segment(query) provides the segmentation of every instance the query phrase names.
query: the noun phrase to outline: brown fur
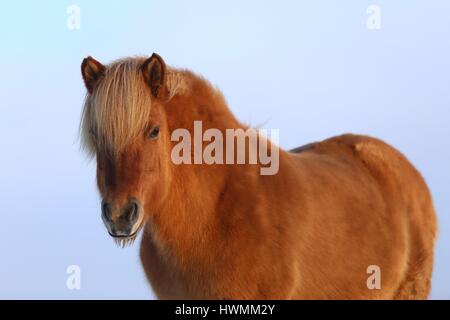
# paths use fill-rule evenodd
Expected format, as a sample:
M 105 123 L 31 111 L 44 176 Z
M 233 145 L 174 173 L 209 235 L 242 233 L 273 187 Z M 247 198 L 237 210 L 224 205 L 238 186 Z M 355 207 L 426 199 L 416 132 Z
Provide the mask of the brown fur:
M 170 73 L 174 76 L 175 87 L 140 74 L 145 58 L 130 58 L 108 65 L 102 75 L 89 76 L 99 81 L 88 86 L 94 90 L 87 97 L 84 114 L 83 133 L 88 146 L 97 157 L 97 181 L 102 197 L 124 203 L 131 197 L 141 200 L 145 215 L 141 248 L 141 260 L 146 274 L 157 297 L 165 299 L 424 299 L 429 295 L 436 230 L 436 220 L 430 193 L 420 174 L 401 153 L 383 142 L 373 138 L 348 134 L 308 145 L 293 152 L 280 151 L 280 168 L 278 174 L 270 176 L 259 175 L 259 165 L 174 165 L 169 156 L 174 143 L 170 141 L 170 133 L 177 128 L 186 128 L 192 132 L 194 120 L 202 120 L 205 128 L 245 128 L 230 112 L 221 93 L 203 79 L 187 71 L 159 68 L 152 71 L 165 70 L 162 79 Z M 378 265 L 381 269 L 381 290 L 368 290 L 366 283 L 368 276 L 366 270 L 369 265 Z M 159 139 L 152 141 L 146 139 L 145 132 L 156 123 L 162 127 Z M 159 95 L 160 85 L 168 85 L 164 100 Z M 156 87 L 147 88 L 145 97 L 142 92 L 143 84 Z

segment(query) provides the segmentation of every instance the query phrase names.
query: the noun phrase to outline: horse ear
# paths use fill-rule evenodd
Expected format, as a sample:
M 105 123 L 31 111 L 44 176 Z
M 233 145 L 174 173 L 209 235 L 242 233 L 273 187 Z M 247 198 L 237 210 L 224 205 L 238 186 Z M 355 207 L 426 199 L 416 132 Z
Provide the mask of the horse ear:
M 164 61 L 157 53 L 153 53 L 151 57 L 144 61 L 141 67 L 142 72 L 145 80 L 151 90 L 152 94 L 155 98 L 166 99 L 169 95 L 168 89 L 166 83 L 166 66 Z
M 92 93 L 93 89 L 95 86 L 98 80 L 103 74 L 105 70 L 105 66 L 90 56 L 83 60 L 81 67 L 82 76 L 86 87 L 89 93 Z

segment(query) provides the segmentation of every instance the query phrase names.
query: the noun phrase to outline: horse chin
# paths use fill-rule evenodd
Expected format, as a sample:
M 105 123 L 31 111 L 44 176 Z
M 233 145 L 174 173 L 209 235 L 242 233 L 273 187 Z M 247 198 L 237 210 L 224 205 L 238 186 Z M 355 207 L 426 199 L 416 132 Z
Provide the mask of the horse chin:
M 133 244 L 136 238 L 137 232 L 132 235 L 125 237 L 112 237 L 115 243 L 118 247 L 123 248 L 130 246 Z
M 136 231 L 132 234 L 128 236 L 111 236 L 118 247 L 123 248 L 131 246 L 134 242 L 139 232 L 142 227 L 142 224 L 140 227 L 136 229 Z

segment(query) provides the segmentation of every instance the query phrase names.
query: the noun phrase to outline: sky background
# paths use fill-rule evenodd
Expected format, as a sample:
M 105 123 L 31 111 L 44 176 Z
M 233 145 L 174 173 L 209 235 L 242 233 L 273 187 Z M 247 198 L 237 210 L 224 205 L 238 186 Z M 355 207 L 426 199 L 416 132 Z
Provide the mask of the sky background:
M 402 151 L 423 174 L 432 191 L 440 225 L 431 298 L 450 299 L 450 169 L 450 125 L 450 1 L 363 1 L 314 1 L 107 1 L 11 1 L 3 3 L 0 10 L 0 206 L 0 253 L 0 298 L 78 299 L 83 298 L 155 298 L 145 279 L 138 257 L 138 242 L 125 250 L 115 247 L 100 219 L 100 202 L 95 184 L 95 164 L 79 151 L 78 127 L 85 91 L 80 74 L 80 62 L 89 54 L 105 63 L 124 56 L 159 53 L 169 65 L 189 68 L 205 76 L 221 88 L 233 112 L 244 122 L 280 129 L 280 146 L 288 148 L 347 132 L 367 134 L 382 138 Z M 68 290 L 66 267 L 77 264 L 81 269 L 81 290 Z M 367 29 L 367 6 L 377 4 L 381 10 L 381 30 Z M 69 5 L 80 7 L 80 29 L 71 30 L 67 25 Z

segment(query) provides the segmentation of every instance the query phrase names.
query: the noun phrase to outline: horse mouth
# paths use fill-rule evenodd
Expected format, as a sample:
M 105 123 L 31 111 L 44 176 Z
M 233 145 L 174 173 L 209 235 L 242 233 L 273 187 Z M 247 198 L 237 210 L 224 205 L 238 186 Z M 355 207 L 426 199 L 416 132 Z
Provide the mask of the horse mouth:
M 135 232 L 129 235 L 125 236 L 119 236 L 111 234 L 108 230 L 109 235 L 111 236 L 118 247 L 123 248 L 130 246 L 133 244 L 137 236 L 138 232 L 140 229 L 139 227 Z

